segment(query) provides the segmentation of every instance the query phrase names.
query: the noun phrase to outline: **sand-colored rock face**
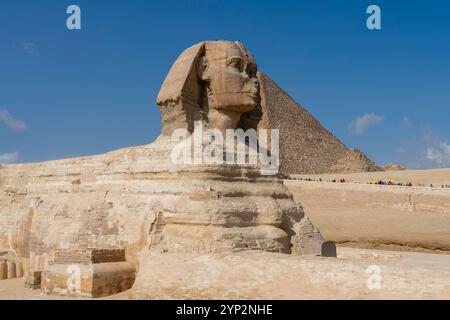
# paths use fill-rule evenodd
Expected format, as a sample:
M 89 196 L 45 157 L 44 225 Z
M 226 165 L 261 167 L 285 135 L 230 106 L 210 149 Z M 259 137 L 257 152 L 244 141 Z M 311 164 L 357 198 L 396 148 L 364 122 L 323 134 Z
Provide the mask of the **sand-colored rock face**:
M 259 102 L 259 81 L 257 77 L 257 66 L 255 60 L 240 42 L 218 41 L 207 41 L 186 49 L 175 62 L 164 82 L 158 95 L 157 102 L 161 109 L 163 120 L 163 126 L 162 133 L 170 135 L 174 129 L 187 128 L 192 132 L 194 128 L 194 121 L 204 120 L 207 127 L 222 130 L 236 128 L 242 114 L 253 110 Z
M 241 116 L 259 105 L 259 83 L 256 74 L 256 62 L 239 42 L 214 41 L 201 43 L 188 49 L 178 58 L 164 82 L 158 97 L 158 104 L 161 108 L 163 127 L 162 134 L 154 143 L 144 146 L 123 149 L 96 156 L 32 164 L 0 166 L 0 246 L 21 258 L 25 263 L 27 272 L 44 271 L 47 291 L 72 294 L 61 279 L 66 264 L 55 258 L 58 252 L 63 252 L 63 256 L 73 257 L 80 252 L 95 249 L 125 249 L 125 259 L 139 269 L 137 254 L 142 250 L 153 249 L 164 252 L 203 253 L 232 252 L 247 249 L 257 249 L 271 252 L 321 255 L 323 239 L 317 229 L 312 226 L 294 201 L 291 194 L 276 176 L 262 176 L 258 167 L 250 165 L 190 165 L 174 163 L 171 159 L 173 144 L 170 135 L 173 130 L 182 128 L 194 131 L 194 121 L 201 120 L 204 127 L 220 129 L 236 129 Z M 92 286 L 86 290 L 78 288 L 75 294 L 92 295 Z M 88 270 L 102 270 L 107 267 L 94 265 Z M 58 283 L 57 289 L 51 282 Z

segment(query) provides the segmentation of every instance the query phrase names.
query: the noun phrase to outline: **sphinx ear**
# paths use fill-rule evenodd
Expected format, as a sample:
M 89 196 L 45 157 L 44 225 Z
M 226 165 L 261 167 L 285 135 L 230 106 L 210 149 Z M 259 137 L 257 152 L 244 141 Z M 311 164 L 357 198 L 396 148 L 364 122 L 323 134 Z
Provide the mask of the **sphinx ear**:
M 203 42 L 185 50 L 177 59 L 171 68 L 162 85 L 157 98 L 157 104 L 161 106 L 168 101 L 176 101 L 183 97 L 190 101 L 194 101 L 198 100 L 200 89 L 200 83 L 196 71 L 199 59 L 203 56 L 204 48 L 204 42 Z
M 162 134 L 166 134 L 170 135 L 175 128 L 186 128 L 192 133 L 194 126 L 194 121 L 200 119 L 201 115 L 201 103 L 200 103 L 202 87 L 201 81 L 198 76 L 197 68 L 199 59 L 204 55 L 204 41 L 187 49 L 179 56 L 171 68 L 162 85 L 157 98 L 157 103 L 160 108 L 162 116 Z
M 197 71 L 198 77 L 203 81 L 207 81 L 211 80 L 209 67 L 208 60 L 205 56 L 201 56 L 198 60 Z

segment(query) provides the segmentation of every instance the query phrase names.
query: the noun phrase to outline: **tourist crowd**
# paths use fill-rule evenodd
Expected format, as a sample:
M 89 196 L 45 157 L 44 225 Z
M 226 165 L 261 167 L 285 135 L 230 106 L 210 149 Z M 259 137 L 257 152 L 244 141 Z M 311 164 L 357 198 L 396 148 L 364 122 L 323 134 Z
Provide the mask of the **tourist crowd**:
M 413 185 L 412 182 L 402 183 L 404 182 L 396 182 L 390 181 L 378 180 L 374 182 L 368 182 L 364 184 L 377 185 L 399 186 L 411 187 L 415 186 L 419 187 L 442 188 L 449 188 L 450 190 L 450 185 L 446 184 L 441 186 L 432 184 L 421 184 Z M 293 180 L 309 181 L 322 182 L 341 183 L 345 183 L 350 182 L 343 178 L 339 179 L 328 180 L 324 180 L 321 178 L 316 179 L 308 178 L 297 178 L 290 176 L 286 179 Z M 353 183 L 357 183 L 361 184 L 361 182 L 351 182 Z

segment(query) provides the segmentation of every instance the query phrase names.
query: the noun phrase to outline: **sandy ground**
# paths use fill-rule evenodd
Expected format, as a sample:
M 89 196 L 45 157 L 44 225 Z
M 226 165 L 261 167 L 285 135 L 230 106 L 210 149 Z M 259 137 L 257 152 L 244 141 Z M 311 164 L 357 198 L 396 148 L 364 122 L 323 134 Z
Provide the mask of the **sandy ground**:
M 363 183 L 372 182 L 379 180 L 389 181 L 390 180 L 397 183 L 406 183 L 410 182 L 414 185 L 423 184 L 429 185 L 432 184 L 436 186 L 446 185 L 450 185 L 450 168 L 444 169 L 413 170 L 388 171 L 376 172 L 333 174 L 309 175 L 291 175 L 295 178 L 308 178 L 317 179 L 321 178 L 325 181 L 332 181 L 330 180 L 345 178 L 346 181 Z
M 338 250 L 338 258 L 305 257 L 252 251 L 235 254 L 191 256 L 186 255 L 150 254 L 142 259 L 149 262 L 145 271 L 141 273 L 132 289 L 106 299 L 286 299 L 450 299 L 450 256 L 425 253 L 414 253 L 393 251 L 340 248 Z M 36 290 L 26 289 L 23 284 L 24 279 L 0 281 L 0 299 L 26 299 L 39 300 L 72 299 L 67 297 L 47 296 Z M 380 287 L 369 289 L 367 283 L 372 283 L 369 278 L 373 274 L 370 268 L 380 271 Z
M 147 253 L 140 262 L 147 267 L 139 276 L 130 297 L 150 299 L 304 299 L 450 299 L 450 256 L 432 254 L 338 248 L 338 258 L 308 257 L 287 255 L 263 252 L 242 252 L 237 254 L 227 255 L 179 256 Z M 375 284 L 379 280 L 379 287 Z
M 17 278 L 10 280 L 0 280 L 0 300 L 90 300 L 85 298 L 68 297 L 62 296 L 51 296 L 43 294 L 40 290 L 35 290 L 29 289 L 24 286 L 25 278 Z M 130 290 L 111 296 L 107 297 L 107 299 L 116 300 L 127 300 Z

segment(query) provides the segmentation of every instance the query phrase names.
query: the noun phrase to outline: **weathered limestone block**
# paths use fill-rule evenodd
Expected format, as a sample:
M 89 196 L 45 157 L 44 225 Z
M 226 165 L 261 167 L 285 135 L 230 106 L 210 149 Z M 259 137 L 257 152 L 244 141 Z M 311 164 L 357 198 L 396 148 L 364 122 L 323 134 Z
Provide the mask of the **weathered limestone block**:
M 35 290 L 37 289 L 41 289 L 41 281 L 42 271 L 29 271 L 27 275 L 25 281 L 25 287 Z
M 58 249 L 53 262 L 46 266 L 42 274 L 41 288 L 44 293 L 49 294 L 95 298 L 101 297 L 118 293 L 131 288 L 134 282 L 136 271 L 133 265 L 129 262 L 125 262 L 125 250 L 121 249 L 104 249 L 72 250 Z
M 164 236 L 154 248 L 160 248 L 166 252 L 184 252 L 188 251 L 202 253 L 211 253 L 236 251 L 254 249 L 283 253 L 290 253 L 289 237 L 285 231 L 273 226 L 241 227 L 234 227 L 226 228 L 210 226 L 185 226 L 181 227 L 174 225 L 166 225 L 164 232 Z
M 296 232 L 291 241 L 293 245 L 292 252 L 297 255 L 312 255 L 332 257 L 336 257 L 336 248 L 334 243 L 325 240 L 319 230 L 313 226 L 313 225 L 307 217 L 304 217 L 301 221 L 293 225 L 292 229 Z
M 6 259 L 2 259 L 0 256 L 0 280 L 4 280 L 7 279 L 7 266 Z
M 17 277 L 16 270 L 16 263 L 13 261 L 7 260 L 7 279 L 13 279 Z
M 126 261 L 125 250 L 123 249 L 96 249 L 57 249 L 52 264 L 69 264 L 71 263 L 86 264 L 121 262 Z
M 60 264 L 50 265 L 46 267 L 42 274 L 41 286 L 42 292 L 46 294 L 95 298 L 111 295 L 130 289 L 134 283 L 136 271 L 132 264 L 128 262 L 117 262 L 113 263 L 105 263 L 84 265 L 80 264 Z
M 14 251 L 10 252 L 10 250 L 0 250 L 0 280 L 9 279 L 19 278 L 23 277 L 23 267 L 21 259 L 18 257 Z
M 15 262 L 16 268 L 16 277 L 18 278 L 22 278 L 23 276 L 23 265 L 21 260 L 19 259 L 18 258 Z

